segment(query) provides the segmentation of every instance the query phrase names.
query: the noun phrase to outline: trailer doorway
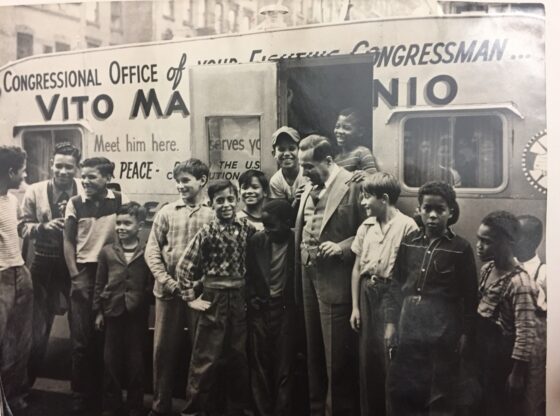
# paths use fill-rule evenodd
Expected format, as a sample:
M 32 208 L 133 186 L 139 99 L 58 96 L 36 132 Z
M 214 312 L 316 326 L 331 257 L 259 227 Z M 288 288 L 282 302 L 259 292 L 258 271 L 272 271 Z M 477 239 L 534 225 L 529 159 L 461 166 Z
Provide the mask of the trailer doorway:
M 356 108 L 363 116 L 365 132 L 363 142 L 358 144 L 365 146 L 371 150 L 373 142 L 372 129 L 372 99 L 373 77 L 373 62 L 371 56 L 348 56 L 312 58 L 280 61 L 278 70 L 279 92 L 279 113 L 278 117 L 279 125 L 287 125 L 298 130 L 302 138 L 312 134 L 319 134 L 328 138 L 334 146 L 336 142 L 333 132 L 340 110 L 350 107 Z

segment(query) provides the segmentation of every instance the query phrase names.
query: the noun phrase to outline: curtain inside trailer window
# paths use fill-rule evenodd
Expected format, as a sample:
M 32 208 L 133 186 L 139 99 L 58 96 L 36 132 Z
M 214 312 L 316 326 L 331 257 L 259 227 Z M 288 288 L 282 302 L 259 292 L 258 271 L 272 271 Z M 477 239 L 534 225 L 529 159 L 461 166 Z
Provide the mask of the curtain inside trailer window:
M 418 187 L 426 182 L 436 180 L 445 181 L 458 188 L 498 188 L 503 182 L 503 130 L 502 121 L 498 116 L 490 115 L 481 116 L 461 116 L 445 117 L 441 116 L 423 117 L 413 117 L 406 120 L 404 130 L 404 180 L 406 185 L 410 187 Z
M 59 129 L 31 130 L 23 132 L 23 145 L 24 149 L 27 153 L 27 177 L 26 182 L 30 184 L 50 178 L 50 168 L 54 150 L 56 144 L 64 142 L 68 142 L 76 146 L 82 151 L 82 134 L 80 130 L 76 128 L 61 128 Z

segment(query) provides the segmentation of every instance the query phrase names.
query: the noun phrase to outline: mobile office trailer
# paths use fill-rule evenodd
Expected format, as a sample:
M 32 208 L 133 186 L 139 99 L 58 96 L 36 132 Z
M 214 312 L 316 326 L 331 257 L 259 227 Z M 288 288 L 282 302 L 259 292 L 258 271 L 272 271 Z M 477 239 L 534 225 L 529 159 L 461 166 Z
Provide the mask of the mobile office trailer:
M 291 28 L 260 32 L 104 48 L 29 57 L 0 68 L 0 143 L 21 145 L 28 151 L 28 183 L 48 178 L 49 160 L 55 142 L 70 141 L 82 148 L 85 157 L 104 155 L 116 163 L 115 179 L 133 200 L 155 204 L 177 198 L 171 170 L 177 162 L 193 156 L 211 163 L 211 178 L 236 179 L 242 171 L 253 167 L 271 174 L 277 169 L 271 153 L 271 135 L 277 127 L 288 123 L 304 135 L 317 132 L 331 138 L 338 111 L 348 106 L 360 109 L 367 134 L 363 144 L 372 149 L 383 169 L 396 175 L 404 185 L 400 205 L 409 215 L 415 210 L 417 188 L 428 179 L 444 179 L 454 184 L 460 199 L 461 218 L 456 228 L 473 242 L 480 219 L 494 209 L 508 209 L 516 214 L 531 213 L 544 220 L 546 207 L 546 147 L 544 19 L 522 15 L 464 15 L 416 18 L 395 18 Z

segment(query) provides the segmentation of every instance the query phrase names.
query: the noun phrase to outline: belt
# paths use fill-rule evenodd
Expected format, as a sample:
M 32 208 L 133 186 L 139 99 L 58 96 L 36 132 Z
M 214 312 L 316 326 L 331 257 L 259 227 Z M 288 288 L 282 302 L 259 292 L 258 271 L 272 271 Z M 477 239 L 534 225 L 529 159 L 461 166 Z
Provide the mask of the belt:
M 387 285 L 391 283 L 391 279 L 382 277 L 379 276 L 374 274 L 365 273 L 360 276 L 369 280 L 370 280 L 371 283 Z

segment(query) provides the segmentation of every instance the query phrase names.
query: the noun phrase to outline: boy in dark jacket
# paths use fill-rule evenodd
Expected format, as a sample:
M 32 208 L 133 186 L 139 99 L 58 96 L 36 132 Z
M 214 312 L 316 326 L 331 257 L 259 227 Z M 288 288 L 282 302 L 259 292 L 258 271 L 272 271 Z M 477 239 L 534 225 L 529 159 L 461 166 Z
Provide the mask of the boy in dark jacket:
M 131 416 L 143 415 L 144 371 L 144 354 L 143 347 L 147 338 L 149 299 L 153 285 L 153 278 L 144 258 L 144 245 L 139 242 L 138 235 L 146 216 L 146 210 L 134 201 L 122 206 L 117 210 L 116 229 L 119 240 L 105 246 L 100 253 L 95 285 L 93 309 L 96 314 L 95 325 L 97 330 L 105 329 L 103 416 L 115 415 L 123 406 L 119 374 L 123 363 L 126 370 L 128 390 L 127 401 Z
M 273 415 L 292 415 L 291 409 L 296 335 L 295 330 L 296 326 L 294 300 L 294 234 L 290 227 L 293 215 L 291 203 L 284 199 L 269 200 L 263 207 L 262 214 L 264 230 L 256 233 L 249 240 L 247 260 L 247 279 L 249 343 L 249 359 L 251 371 L 251 384 L 256 407 L 259 413 L 264 416 Z

